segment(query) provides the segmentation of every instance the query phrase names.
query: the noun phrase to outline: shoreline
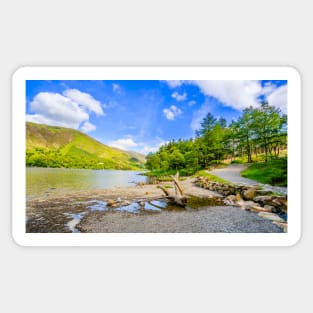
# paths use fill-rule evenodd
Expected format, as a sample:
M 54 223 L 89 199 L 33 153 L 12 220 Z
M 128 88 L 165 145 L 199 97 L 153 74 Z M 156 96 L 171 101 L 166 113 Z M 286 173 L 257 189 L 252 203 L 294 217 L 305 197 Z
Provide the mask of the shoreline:
M 185 195 L 197 199 L 196 207 L 180 208 L 165 201 L 164 192 L 155 185 L 148 184 L 124 187 L 115 187 L 107 189 L 92 190 L 73 192 L 60 196 L 50 196 L 27 200 L 26 213 L 27 219 L 26 232 L 47 232 L 51 233 L 94 232 L 173 232 L 282 232 L 281 228 L 264 218 L 253 212 L 248 211 L 236 205 L 227 205 L 222 203 L 222 194 L 194 185 L 194 179 L 189 178 L 181 182 Z M 175 188 L 168 188 L 169 192 L 173 194 Z M 165 186 L 169 184 L 165 182 L 160 184 Z M 207 200 L 211 200 L 210 205 Z M 109 205 L 110 201 L 114 204 Z

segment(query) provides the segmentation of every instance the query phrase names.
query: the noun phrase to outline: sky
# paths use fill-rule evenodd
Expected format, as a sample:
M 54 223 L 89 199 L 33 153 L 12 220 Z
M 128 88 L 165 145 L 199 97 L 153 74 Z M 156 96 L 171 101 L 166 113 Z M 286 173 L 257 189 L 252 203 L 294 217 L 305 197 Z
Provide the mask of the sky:
M 217 118 L 224 117 L 228 123 L 238 118 L 242 114 L 242 110 L 249 106 L 258 107 L 261 101 L 266 100 L 272 105 L 280 109 L 283 113 L 287 113 L 287 81 L 267 80 L 258 81 L 252 80 L 216 80 L 184 81 L 130 80 L 105 81 L 95 80 L 91 81 L 85 80 L 69 81 L 27 80 L 26 85 L 26 120 L 32 122 L 43 124 L 73 128 L 83 132 L 103 143 L 120 149 L 135 151 L 145 154 L 157 151 L 160 146 L 173 139 L 186 139 L 193 138 L 203 119 L 209 112 Z

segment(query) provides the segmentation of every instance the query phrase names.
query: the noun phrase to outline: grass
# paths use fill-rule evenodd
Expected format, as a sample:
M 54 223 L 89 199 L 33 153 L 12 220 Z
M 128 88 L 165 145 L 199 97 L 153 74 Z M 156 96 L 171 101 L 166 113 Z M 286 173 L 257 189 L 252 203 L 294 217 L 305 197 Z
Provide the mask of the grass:
M 260 153 L 258 154 L 252 154 L 252 162 L 255 163 L 265 162 L 265 155 L 264 153 Z M 237 157 L 231 161 L 231 164 L 241 164 L 248 163 L 248 158 L 246 154 L 245 156 L 241 157 Z M 287 156 L 287 150 L 281 150 L 278 157 L 281 158 L 286 158 Z M 271 157 L 269 154 L 268 156 L 269 160 Z
M 243 171 L 241 173 L 242 176 L 251 179 L 255 180 L 262 183 L 267 184 L 278 186 L 287 186 L 287 158 L 280 158 L 282 159 L 273 160 L 266 162 L 259 163 L 253 164 Z
M 200 170 L 202 171 L 198 171 L 195 175 L 196 176 L 202 176 L 207 178 L 211 181 L 218 182 L 218 183 L 230 185 L 231 183 L 228 181 L 214 175 L 205 171 L 206 170 Z

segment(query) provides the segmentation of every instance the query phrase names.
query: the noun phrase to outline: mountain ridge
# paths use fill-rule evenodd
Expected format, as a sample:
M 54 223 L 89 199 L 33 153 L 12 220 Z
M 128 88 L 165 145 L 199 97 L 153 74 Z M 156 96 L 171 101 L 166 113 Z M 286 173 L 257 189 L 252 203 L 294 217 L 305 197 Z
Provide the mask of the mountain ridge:
M 74 129 L 57 126 L 51 126 L 44 124 L 39 124 L 30 122 L 26 122 L 26 166 L 51 167 L 86 168 L 99 169 L 124 169 L 135 170 L 144 168 L 145 156 L 133 151 L 127 151 L 107 146 L 88 135 Z

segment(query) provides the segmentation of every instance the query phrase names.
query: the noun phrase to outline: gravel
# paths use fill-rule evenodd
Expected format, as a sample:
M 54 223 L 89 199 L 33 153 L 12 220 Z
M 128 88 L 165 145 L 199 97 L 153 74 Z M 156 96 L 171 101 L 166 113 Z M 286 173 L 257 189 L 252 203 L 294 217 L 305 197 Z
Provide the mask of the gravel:
M 159 213 L 142 214 L 134 214 L 119 212 L 106 212 L 104 213 L 94 212 L 85 217 L 77 227 L 84 232 L 107 233 L 278 233 L 283 232 L 282 229 L 275 225 L 270 221 L 262 218 L 254 213 L 243 210 L 237 207 L 225 206 L 208 207 L 197 210 L 191 209 L 185 211 L 177 212 L 163 211 Z

